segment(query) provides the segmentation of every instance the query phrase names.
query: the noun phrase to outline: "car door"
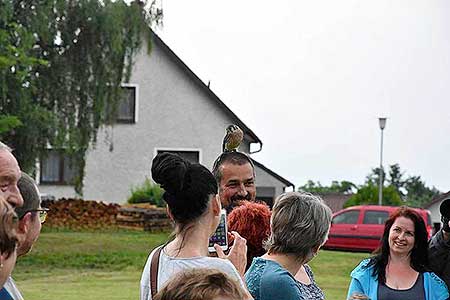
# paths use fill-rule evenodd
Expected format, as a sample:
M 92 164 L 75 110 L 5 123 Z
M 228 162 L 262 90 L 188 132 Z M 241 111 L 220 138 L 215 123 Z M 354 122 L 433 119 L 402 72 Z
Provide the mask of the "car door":
M 360 209 L 350 209 L 336 214 L 333 218 L 328 240 L 325 246 L 330 248 L 345 249 L 357 249 L 357 245 L 358 241 L 355 237 L 355 232 L 358 226 L 358 222 L 360 215 Z
M 368 209 L 364 211 L 362 221 L 357 230 L 357 234 L 360 240 L 359 245 L 361 249 L 372 251 L 378 248 L 384 229 L 384 224 L 386 220 L 389 216 L 389 212 L 385 210 Z

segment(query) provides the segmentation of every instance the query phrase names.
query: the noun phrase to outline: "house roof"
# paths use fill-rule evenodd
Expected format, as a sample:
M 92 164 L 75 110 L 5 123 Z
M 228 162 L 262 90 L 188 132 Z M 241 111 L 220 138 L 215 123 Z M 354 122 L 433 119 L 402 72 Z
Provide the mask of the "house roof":
M 450 198 L 450 191 L 447 191 L 449 192 L 438 195 L 434 197 L 433 197 L 431 201 L 425 205 L 424 204 L 424 208 L 429 208 L 436 203 L 438 203 L 442 201 L 447 198 Z
M 262 164 L 252 158 L 254 165 L 260 168 L 283 183 L 287 186 L 292 186 L 295 191 L 295 185 L 286 179 L 279 175 Z
M 324 201 L 327 206 L 329 206 L 333 213 L 334 213 L 342 209 L 345 203 L 353 194 L 332 193 L 328 193 L 324 194 L 320 194 L 321 197 Z
M 198 84 L 203 91 L 207 93 L 210 97 L 233 121 L 233 123 L 237 125 L 244 131 L 245 137 L 250 143 L 258 143 L 262 146 L 262 142 L 252 130 L 240 120 L 238 116 L 222 102 L 218 96 L 191 70 L 164 42 L 156 33 L 152 31 L 151 34 L 154 42 L 160 46 L 168 55 L 181 69 L 185 71 L 188 76 L 197 84 Z

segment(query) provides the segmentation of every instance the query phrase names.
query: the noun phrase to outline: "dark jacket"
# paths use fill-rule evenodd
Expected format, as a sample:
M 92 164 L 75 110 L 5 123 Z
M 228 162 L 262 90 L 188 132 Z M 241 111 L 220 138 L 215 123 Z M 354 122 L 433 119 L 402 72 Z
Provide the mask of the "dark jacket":
M 429 243 L 429 251 L 428 251 L 431 270 L 435 273 L 450 287 L 450 240 L 446 242 L 444 241 L 442 230 L 441 230 L 432 237 Z

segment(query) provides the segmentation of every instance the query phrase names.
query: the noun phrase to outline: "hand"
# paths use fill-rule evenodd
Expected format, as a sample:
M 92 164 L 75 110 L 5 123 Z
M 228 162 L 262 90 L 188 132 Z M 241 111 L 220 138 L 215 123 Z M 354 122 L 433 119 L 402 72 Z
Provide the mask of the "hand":
M 349 300 L 370 300 L 370 298 L 364 294 L 358 292 L 354 292 L 348 299 Z
M 237 232 L 234 231 L 230 233 L 234 236 L 234 241 L 233 245 L 230 250 L 228 255 L 225 254 L 219 245 L 215 244 L 214 247 L 216 251 L 219 258 L 227 259 L 231 261 L 231 262 L 236 268 L 240 275 L 242 276 L 244 275 L 247 263 L 247 250 L 246 239 L 240 236 Z

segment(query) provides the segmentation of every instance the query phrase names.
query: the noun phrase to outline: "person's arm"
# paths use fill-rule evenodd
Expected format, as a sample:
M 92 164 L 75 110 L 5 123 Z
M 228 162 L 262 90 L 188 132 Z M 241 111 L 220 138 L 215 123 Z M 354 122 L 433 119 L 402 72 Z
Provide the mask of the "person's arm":
M 428 255 L 429 257 L 430 266 L 433 272 L 437 273 L 438 275 L 442 275 L 443 270 L 444 271 L 448 261 L 450 252 L 450 233 L 445 231 L 441 229 L 441 230 L 436 233 L 432 238 L 429 243 Z
M 364 292 L 363 288 L 358 280 L 354 278 L 352 278 L 349 287 L 347 297 L 348 300 L 365 299 L 371 299 L 366 295 L 364 293 Z

